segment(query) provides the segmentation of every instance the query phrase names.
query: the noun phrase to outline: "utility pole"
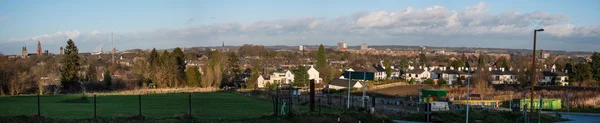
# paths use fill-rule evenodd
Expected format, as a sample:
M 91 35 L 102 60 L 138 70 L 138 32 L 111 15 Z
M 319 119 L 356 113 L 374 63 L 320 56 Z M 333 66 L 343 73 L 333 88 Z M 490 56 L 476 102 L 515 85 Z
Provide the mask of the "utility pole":
M 536 29 L 535 31 L 534 29 L 533 52 L 532 60 L 531 84 L 530 101 L 530 111 L 529 116 L 530 118 L 534 117 L 532 116 L 534 109 L 534 104 L 533 106 L 534 100 L 533 102 L 534 95 L 534 91 L 535 83 L 537 78 L 536 71 L 537 71 L 536 62 L 537 57 L 536 54 L 536 36 L 538 31 L 544 31 L 544 29 Z
M 114 56 L 115 52 L 114 41 L 114 32 L 111 32 L 111 39 L 113 50 L 112 48 L 111 55 L 112 58 L 111 62 L 114 63 Z
M 468 121 L 469 117 L 469 108 L 470 102 L 469 104 L 470 96 L 470 84 L 471 72 L 472 71 L 468 70 L 468 74 L 467 81 L 468 84 L 467 89 L 467 101 L 466 105 L 467 103 L 466 110 L 466 123 L 470 122 Z
M 348 81 L 348 92 L 347 105 L 347 109 L 349 109 L 350 105 L 350 100 L 351 86 L 351 73 L 353 72 L 349 72 Z
M 365 84 L 363 86 L 363 96 L 361 97 L 362 101 L 362 107 L 365 108 L 366 108 L 365 102 L 366 90 L 366 86 L 367 88 L 366 83 L 367 85 L 366 80 L 366 72 L 363 72 L 363 80 Z

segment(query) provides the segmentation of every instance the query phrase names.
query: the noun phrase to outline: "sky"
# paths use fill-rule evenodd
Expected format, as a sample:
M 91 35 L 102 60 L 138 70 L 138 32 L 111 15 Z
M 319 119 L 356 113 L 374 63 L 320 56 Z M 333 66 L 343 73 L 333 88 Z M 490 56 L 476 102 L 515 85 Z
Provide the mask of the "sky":
M 254 44 L 263 45 L 334 45 L 341 40 L 351 45 L 366 43 L 370 45 L 403 45 L 426 46 L 506 48 L 531 49 L 534 29 L 545 28 L 545 32 L 539 32 L 537 36 L 537 45 L 539 49 L 574 51 L 600 51 L 600 0 L 578 0 L 574 1 L 556 0 L 508 0 L 496 1 L 446 0 L 442 1 L 428 0 L 413 1 L 403 0 L 372 0 L 366 1 L 344 0 L 312 0 L 292 1 L 270 0 L 194 0 L 188 1 L 172 0 L 168 1 L 140 0 L 129 0 L 125 1 L 113 0 L 94 1 L 90 0 L 62 0 L 58 1 L 46 0 L 0 1 L 0 54 L 18 54 L 24 46 L 31 52 L 35 52 L 38 40 L 42 44 L 42 48 L 52 53 L 58 53 L 61 46 L 65 46 L 67 40 L 72 39 L 81 52 L 91 52 L 102 45 L 105 52 L 112 48 L 111 38 L 115 42 L 113 46 L 120 50 L 139 48 L 139 49 L 209 46 Z

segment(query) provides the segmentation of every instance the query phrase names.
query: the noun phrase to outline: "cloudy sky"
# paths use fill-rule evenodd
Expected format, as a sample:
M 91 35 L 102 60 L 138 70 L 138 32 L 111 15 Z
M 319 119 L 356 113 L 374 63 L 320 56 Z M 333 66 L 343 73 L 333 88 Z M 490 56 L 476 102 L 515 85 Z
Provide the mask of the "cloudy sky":
M 0 52 L 6 54 L 21 53 L 21 47 L 26 46 L 30 52 L 35 52 L 37 41 L 41 42 L 44 50 L 57 53 L 60 46 L 65 46 L 67 39 L 73 39 L 81 52 L 92 52 L 97 46 L 104 45 L 104 50 L 109 50 L 111 46 L 111 33 L 113 31 L 116 49 L 189 47 L 196 46 L 219 46 L 223 41 L 227 45 L 258 44 L 263 45 L 315 45 L 319 44 L 332 45 L 339 41 L 344 41 L 351 45 L 366 43 L 370 45 L 409 45 L 508 48 L 531 49 L 534 29 L 543 27 L 546 31 L 538 34 L 538 47 L 543 49 L 577 51 L 600 51 L 600 0 L 544 0 L 456 1 L 452 0 L 436 1 L 425 0 L 415 1 L 394 0 L 390 1 L 316 0 L 291 1 L 273 0 L 257 0 L 243 1 L 226 0 L 162 1 L 142 0 L 112 1 L 108 0 L 98 1 L 77 0 L 45 1 L 0 1 Z

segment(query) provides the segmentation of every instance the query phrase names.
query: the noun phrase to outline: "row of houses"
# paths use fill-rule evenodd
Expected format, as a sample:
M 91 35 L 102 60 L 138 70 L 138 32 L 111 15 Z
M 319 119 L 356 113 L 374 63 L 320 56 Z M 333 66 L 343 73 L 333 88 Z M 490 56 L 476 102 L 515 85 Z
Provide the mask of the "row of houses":
M 415 68 L 411 66 L 403 76 L 408 80 L 414 79 L 418 82 L 422 82 L 428 79 L 431 79 L 435 81 L 442 79 L 446 80 L 446 85 L 452 85 L 461 80 L 465 80 L 470 77 L 477 72 L 477 68 L 470 69 L 462 67 L 456 68 L 450 67 L 447 70 L 446 67 L 423 67 Z M 493 69 L 490 66 L 487 70 L 490 74 L 489 79 L 492 84 L 517 84 L 521 83 L 517 80 L 517 76 L 512 69 L 507 70 L 503 68 L 499 68 Z M 539 84 L 549 84 L 553 82 L 559 83 L 559 84 L 564 86 L 567 85 L 568 77 L 566 73 L 560 71 L 556 71 L 555 66 L 554 66 L 548 70 L 540 72 L 542 77 L 539 81 Z
M 293 73 L 294 70 L 284 70 L 286 71 L 281 71 L 273 72 L 272 74 L 268 75 L 260 75 L 257 80 L 257 83 L 259 88 L 263 88 L 266 87 L 267 84 L 279 83 L 290 84 L 294 82 L 294 78 L 295 76 Z M 322 82 L 324 80 L 323 79 L 319 77 L 319 73 L 313 66 L 309 66 L 311 67 L 307 70 L 308 75 L 309 75 L 308 79 L 311 80 L 315 80 L 315 83 L 318 84 Z

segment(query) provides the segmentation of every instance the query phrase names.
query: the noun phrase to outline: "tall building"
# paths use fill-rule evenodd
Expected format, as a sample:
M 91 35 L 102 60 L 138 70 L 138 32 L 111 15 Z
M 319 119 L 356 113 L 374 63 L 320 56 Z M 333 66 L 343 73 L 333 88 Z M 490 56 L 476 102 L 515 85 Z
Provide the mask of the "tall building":
M 22 57 L 25 58 L 29 55 L 28 54 L 26 47 L 23 47 L 22 50 Z
M 43 55 L 42 54 L 42 49 L 40 41 L 38 41 L 37 54 L 39 56 Z
M 300 51 L 303 51 L 304 50 L 304 46 L 302 45 L 300 45 L 299 48 Z
M 368 50 L 368 45 L 366 43 L 362 43 L 364 44 L 361 44 L 360 50 Z
M 337 48 L 338 50 L 345 51 L 347 48 L 347 44 L 345 42 L 341 41 L 339 43 L 338 41 Z
M 64 52 L 63 49 L 64 51 L 63 47 L 60 47 L 60 55 L 63 55 L 64 53 Z

